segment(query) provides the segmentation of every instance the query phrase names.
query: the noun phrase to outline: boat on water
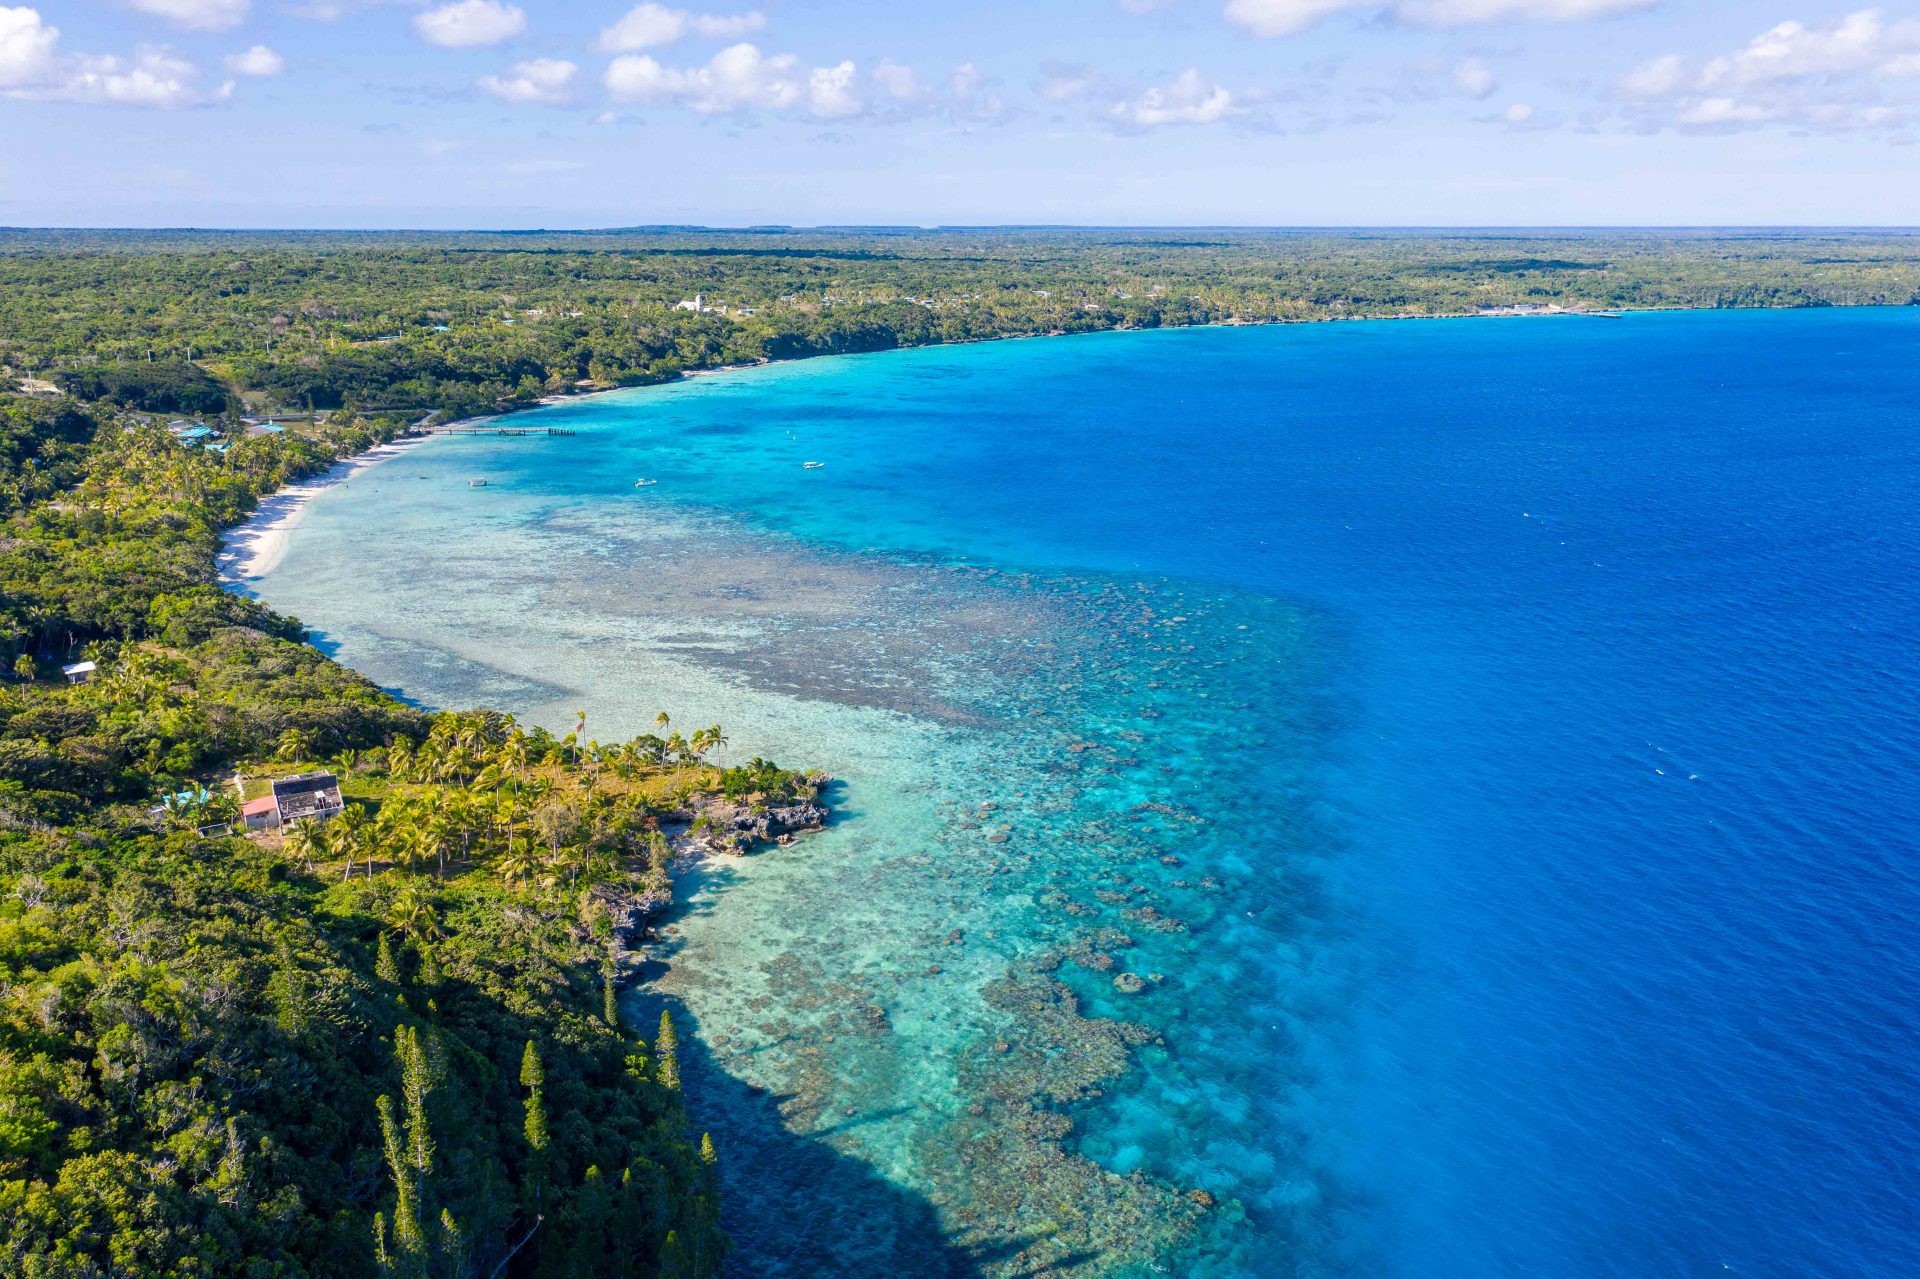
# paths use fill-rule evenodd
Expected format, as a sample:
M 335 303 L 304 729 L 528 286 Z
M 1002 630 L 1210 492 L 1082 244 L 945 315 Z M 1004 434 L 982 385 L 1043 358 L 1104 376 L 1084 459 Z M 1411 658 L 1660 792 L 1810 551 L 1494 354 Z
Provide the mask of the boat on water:
M 654 479 L 642 478 L 637 480 L 633 483 L 635 488 L 642 488 L 652 486 L 659 482 Z
M 803 464 L 803 469 L 821 469 L 826 463 L 818 461 L 808 461 Z
M 485 478 L 474 478 L 469 480 L 469 488 L 475 488 L 487 486 L 488 482 Z

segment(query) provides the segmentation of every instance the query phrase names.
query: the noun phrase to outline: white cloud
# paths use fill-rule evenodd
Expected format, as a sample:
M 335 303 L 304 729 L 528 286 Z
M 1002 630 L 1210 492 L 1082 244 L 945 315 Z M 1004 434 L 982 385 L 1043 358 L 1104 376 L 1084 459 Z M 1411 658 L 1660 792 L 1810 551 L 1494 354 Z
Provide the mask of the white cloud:
M 285 68 L 284 58 L 275 51 L 264 45 L 255 45 L 242 52 L 228 56 L 224 61 L 226 69 L 235 74 L 253 77 L 270 77 L 280 74 Z
M 1096 82 L 1095 76 L 1088 71 L 1076 69 L 1061 71 L 1048 77 L 1041 86 L 1041 94 L 1047 101 L 1056 103 L 1067 102 L 1082 97 L 1094 87 Z
M 47 25 L 35 9 L 24 7 L 0 7 L 0 96 L 91 104 L 170 108 L 193 105 L 207 100 L 198 88 L 199 70 L 195 65 L 161 48 L 143 48 L 130 59 L 110 55 L 60 54 L 58 29 Z M 214 96 L 226 96 L 225 87 Z
M 884 60 L 865 72 L 853 59 L 811 68 L 793 54 L 769 54 L 750 42 L 740 42 L 719 51 L 703 64 L 673 67 L 644 52 L 615 57 L 603 76 L 606 89 L 617 100 L 682 108 L 710 116 L 760 110 L 828 121 L 886 123 L 938 113 L 957 120 L 992 120 L 1004 112 L 1002 100 L 985 90 L 986 80 L 971 63 L 954 71 L 945 90 L 925 82 L 908 66 Z
M 416 4 L 408 4 L 406 0 L 280 0 L 278 7 L 280 11 L 297 17 L 315 21 L 332 22 L 366 9 L 391 5 L 404 5 L 408 7 L 420 7 Z
M 1620 79 L 1619 88 L 1625 96 L 1636 99 L 1660 98 L 1672 95 L 1684 87 L 1690 79 L 1685 59 L 1676 54 L 1670 54 L 1649 61 Z
M 627 53 L 675 43 L 689 35 L 719 39 L 735 39 L 763 29 L 766 24 L 765 14 L 756 11 L 733 15 L 698 14 L 649 2 L 638 5 L 600 33 L 597 47 L 604 53 Z
M 1236 113 L 1233 96 L 1229 90 L 1206 79 L 1196 69 L 1190 68 L 1170 83 L 1151 87 L 1133 99 L 1113 104 L 1110 115 L 1123 124 L 1137 128 L 1151 128 L 1172 125 L 1198 125 L 1214 123 Z
M 547 58 L 539 58 L 516 63 L 502 75 L 486 75 L 477 82 L 483 90 L 504 101 L 522 104 L 553 104 L 565 102 L 571 98 L 578 67 L 570 61 Z
M 1494 73 L 1480 59 L 1470 58 L 1462 61 L 1453 68 L 1451 79 L 1455 89 L 1468 96 L 1479 99 L 1489 97 L 1498 87 L 1498 80 Z
M 59 39 L 59 29 L 45 25 L 36 9 L 0 7 L 0 90 L 17 90 L 30 88 L 50 81 L 57 73 L 56 47 Z
M 1716 97 L 1699 100 L 1683 108 L 1676 117 L 1678 123 L 1692 127 L 1713 127 L 1729 125 L 1751 125 L 1778 118 L 1775 112 L 1757 104 L 1740 102 L 1730 97 Z
M 1258 36 L 1268 37 L 1292 35 L 1307 29 L 1335 13 L 1355 7 L 1362 0 L 1229 0 L 1224 12 L 1226 19 Z
M 1711 60 L 1700 74 L 1703 86 L 1748 85 L 1813 76 L 1841 75 L 1868 69 L 1887 60 L 1897 48 L 1911 48 L 1920 42 L 1920 23 L 1902 23 L 1888 29 L 1878 10 L 1862 10 L 1830 23 L 1812 26 L 1796 21 L 1783 22 L 1755 37 L 1740 52 Z
M 1509 126 L 1519 126 L 1527 124 L 1533 120 L 1536 114 L 1536 109 L 1530 104 L 1522 102 L 1515 102 L 1508 106 L 1502 114 L 1502 118 Z
M 1820 103 L 1806 107 L 1805 116 L 1809 123 L 1819 128 L 1830 130 L 1879 129 L 1902 123 L 1905 117 L 1894 108 L 1882 105 L 1868 106 L 1840 103 Z
M 51 97 L 67 101 L 96 104 L 170 108 L 192 105 L 204 100 L 196 89 L 197 67 L 162 50 L 147 49 L 130 60 L 109 56 L 91 56 L 78 58 Z
M 1865 9 L 1822 22 L 1786 21 L 1762 31 L 1737 51 L 1696 62 L 1671 53 L 1643 64 L 1617 81 L 1617 93 L 1631 103 L 1642 127 L 1721 131 L 1779 124 L 1821 130 L 1883 128 L 1905 122 L 1905 112 L 1878 100 L 1885 80 L 1920 71 L 1920 21 L 1885 22 L 1879 10 Z
M 987 77 L 974 63 L 968 62 L 958 67 L 948 76 L 946 93 L 930 105 L 954 119 L 965 121 L 991 122 L 1003 119 L 1009 114 L 1008 104 L 992 86 Z
M 132 7 L 140 11 L 167 19 L 187 28 L 212 31 L 225 30 L 238 25 L 246 18 L 251 0 L 130 0 Z
M 926 99 L 931 91 L 920 82 L 911 67 L 884 60 L 871 72 L 871 77 L 880 92 L 889 99 L 897 103 L 912 103 Z
M 1400 0 L 1394 7 L 1397 16 L 1407 21 L 1436 26 L 1457 26 L 1509 22 L 1574 22 L 1614 16 L 1655 7 L 1662 0 Z
M 768 57 L 752 43 L 740 43 L 719 51 L 706 65 L 692 68 L 670 68 L 643 54 L 625 55 L 615 59 L 606 72 L 605 85 L 616 98 L 657 103 L 677 103 L 704 114 L 725 113 L 751 107 L 786 110 L 800 103 L 807 91 L 796 56 L 785 54 Z
M 825 119 L 844 119 L 862 114 L 867 109 L 856 91 L 857 69 L 855 63 L 849 60 L 830 68 L 817 68 L 811 71 L 808 82 L 808 100 L 810 113 Z
M 422 38 L 441 47 L 463 48 L 497 44 L 521 33 L 526 24 L 524 11 L 518 7 L 495 0 L 452 0 L 454 1 L 416 15 L 413 20 L 414 30 Z
M 1509 22 L 1572 22 L 1612 16 L 1651 8 L 1663 0 L 1228 0 L 1223 13 L 1227 20 L 1260 37 L 1295 35 L 1338 13 L 1354 10 L 1383 13 L 1397 21 L 1427 26 L 1450 27 Z

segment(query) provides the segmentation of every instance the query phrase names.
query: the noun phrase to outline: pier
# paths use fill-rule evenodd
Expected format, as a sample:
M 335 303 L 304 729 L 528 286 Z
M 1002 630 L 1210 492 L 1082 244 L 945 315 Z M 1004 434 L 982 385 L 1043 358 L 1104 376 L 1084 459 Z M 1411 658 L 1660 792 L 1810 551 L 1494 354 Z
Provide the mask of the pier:
M 516 437 L 529 436 L 570 437 L 576 433 L 572 429 L 549 427 L 544 428 L 470 425 L 452 425 L 415 428 L 419 433 L 431 435 L 483 435 Z

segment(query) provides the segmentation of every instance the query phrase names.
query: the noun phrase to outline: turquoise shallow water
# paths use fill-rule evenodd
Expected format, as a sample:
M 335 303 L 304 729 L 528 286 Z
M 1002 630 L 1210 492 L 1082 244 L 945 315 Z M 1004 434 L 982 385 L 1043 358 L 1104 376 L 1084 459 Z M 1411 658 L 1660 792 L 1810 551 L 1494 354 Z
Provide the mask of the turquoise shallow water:
M 1204 330 L 1008 343 L 779 366 L 540 410 L 573 438 L 435 441 L 321 496 L 259 591 L 372 676 L 430 704 L 491 703 L 608 739 L 641 729 L 657 709 L 728 727 L 732 748 L 834 771 L 844 820 L 800 847 L 712 867 L 693 881 L 644 1002 L 670 998 L 698 1028 L 700 1116 L 720 1138 L 743 1274 L 1910 1274 L 1920 1255 L 1907 1207 L 1916 1184 L 1914 754 L 1916 311 L 1848 311 Z

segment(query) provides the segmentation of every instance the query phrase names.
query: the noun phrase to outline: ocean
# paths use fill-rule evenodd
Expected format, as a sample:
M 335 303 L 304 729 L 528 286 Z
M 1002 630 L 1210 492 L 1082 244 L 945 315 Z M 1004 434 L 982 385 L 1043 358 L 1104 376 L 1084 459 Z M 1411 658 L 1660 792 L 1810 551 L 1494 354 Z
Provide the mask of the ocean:
M 343 660 L 428 706 L 487 704 L 607 742 L 647 730 L 661 708 L 682 728 L 722 723 L 728 755 L 828 770 L 839 818 L 826 833 L 693 873 L 632 1010 L 643 1026 L 667 1003 L 692 1031 L 691 1110 L 718 1142 L 740 1275 L 1576 1277 L 1912 1275 L 1920 1271 L 1920 698 L 1920 309 L 1852 309 L 1216 328 L 993 343 L 782 364 L 565 403 L 525 415 L 572 437 L 435 439 L 316 497 L 274 568 L 247 585 Z

